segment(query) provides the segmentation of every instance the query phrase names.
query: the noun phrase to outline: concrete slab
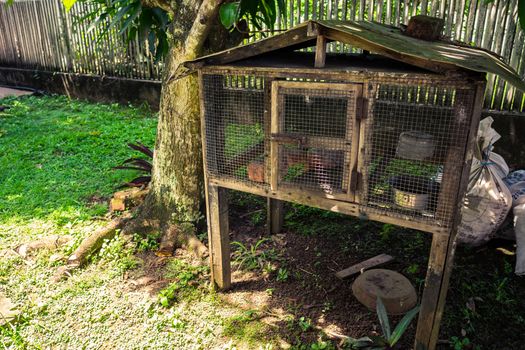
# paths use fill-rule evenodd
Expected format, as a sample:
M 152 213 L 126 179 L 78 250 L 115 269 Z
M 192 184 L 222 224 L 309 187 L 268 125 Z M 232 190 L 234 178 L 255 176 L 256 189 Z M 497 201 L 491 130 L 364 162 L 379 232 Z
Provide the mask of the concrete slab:
M 10 96 L 19 96 L 32 94 L 32 92 L 31 91 L 21 90 L 10 88 L 4 87 L 0 87 L 0 98 L 4 98 Z

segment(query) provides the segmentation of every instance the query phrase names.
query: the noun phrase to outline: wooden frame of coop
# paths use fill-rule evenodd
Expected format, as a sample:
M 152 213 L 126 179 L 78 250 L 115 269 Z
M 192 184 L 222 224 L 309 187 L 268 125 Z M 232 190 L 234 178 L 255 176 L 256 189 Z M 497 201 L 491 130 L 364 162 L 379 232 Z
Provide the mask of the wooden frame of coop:
M 188 62 L 185 67 L 199 72 L 202 132 L 210 254 L 212 279 L 220 289 L 230 288 L 231 280 L 227 190 L 237 190 L 268 197 L 268 228 L 273 233 L 280 232 L 283 222 L 283 201 L 290 201 L 363 218 L 432 233 L 432 242 L 416 335 L 415 349 L 435 349 L 454 256 L 456 231 L 460 220 L 460 205 L 468 185 L 471 159 L 484 97 L 485 71 L 496 73 L 522 88 L 522 83 L 507 66 L 486 52 L 472 48 L 461 48 L 469 55 L 454 58 L 451 52 L 458 56 L 457 47 L 404 38 L 401 33 L 380 24 L 326 21 L 305 23 L 286 32 L 258 42 Z M 333 41 L 363 48 L 363 53 L 350 56 L 326 56 L 327 43 Z M 294 50 L 315 45 L 314 53 L 299 53 Z M 416 174 L 399 174 L 407 169 L 417 169 Z M 476 60 L 464 63 L 465 57 Z

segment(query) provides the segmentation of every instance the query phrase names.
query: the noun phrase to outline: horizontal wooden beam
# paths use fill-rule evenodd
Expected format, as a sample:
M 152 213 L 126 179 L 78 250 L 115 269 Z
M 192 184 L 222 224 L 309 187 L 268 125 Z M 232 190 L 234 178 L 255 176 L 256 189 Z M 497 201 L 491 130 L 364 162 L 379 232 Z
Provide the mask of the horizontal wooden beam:
M 382 211 L 378 209 L 367 207 L 363 205 L 343 201 L 334 198 L 333 196 L 319 192 L 302 189 L 280 186 L 280 190 L 272 191 L 268 186 L 257 184 L 251 184 L 231 179 L 222 178 L 218 178 L 208 174 L 209 182 L 214 185 L 253 194 L 306 205 L 357 217 L 366 220 L 371 220 L 413 229 L 434 234 L 441 234 L 448 235 L 450 230 L 448 228 L 438 226 L 439 223 L 429 223 L 415 219 L 407 215 L 396 213 L 395 214 Z

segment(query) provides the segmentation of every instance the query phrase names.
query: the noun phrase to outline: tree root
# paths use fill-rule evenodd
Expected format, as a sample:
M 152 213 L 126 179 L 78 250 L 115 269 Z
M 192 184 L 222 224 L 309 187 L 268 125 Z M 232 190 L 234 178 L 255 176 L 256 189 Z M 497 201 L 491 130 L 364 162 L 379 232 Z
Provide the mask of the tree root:
M 52 236 L 45 237 L 38 240 L 23 244 L 15 248 L 15 250 L 21 257 L 25 258 L 34 252 L 44 249 L 51 250 L 55 250 L 64 245 L 70 241 L 72 237 L 68 236 L 50 235 Z
M 117 230 L 121 229 L 130 220 L 130 216 L 123 216 L 113 220 L 106 226 L 96 231 L 91 235 L 84 239 L 78 248 L 70 256 L 67 261 L 68 266 L 75 268 L 83 265 L 92 254 L 100 249 L 104 240 L 110 239 L 114 237 Z
M 69 257 L 66 265 L 58 268 L 52 280 L 56 282 L 71 276 L 71 272 L 87 263 L 88 259 L 101 248 L 104 241 L 113 238 L 119 229 L 123 235 L 128 235 L 139 232 L 149 232 L 160 227 L 158 220 L 145 220 L 139 217 L 132 219 L 131 213 L 113 220 L 107 225 L 101 228 L 83 240 L 79 246 Z M 160 257 L 165 257 L 172 256 L 177 247 L 181 247 L 190 251 L 200 258 L 206 256 L 208 252 L 207 247 L 198 239 L 194 233 L 195 229 L 191 223 L 185 224 L 171 224 L 165 229 L 159 249 L 155 254 Z
M 160 257 L 172 256 L 176 247 L 181 247 L 190 251 L 196 255 L 196 256 L 201 258 L 207 255 L 208 251 L 207 247 L 198 239 L 194 233 L 195 229 L 193 225 L 188 223 L 189 224 L 171 224 L 165 231 L 158 250 L 155 254 Z

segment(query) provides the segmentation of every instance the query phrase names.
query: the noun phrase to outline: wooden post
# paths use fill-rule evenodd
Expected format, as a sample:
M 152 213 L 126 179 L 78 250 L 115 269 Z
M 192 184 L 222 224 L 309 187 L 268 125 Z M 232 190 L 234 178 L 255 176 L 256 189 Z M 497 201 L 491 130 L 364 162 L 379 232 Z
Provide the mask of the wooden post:
M 417 327 L 415 345 L 416 350 L 430 350 L 435 348 L 435 343 L 431 345 L 431 334 L 439 332 L 439 326 L 447 290 L 445 280 L 448 281 L 452 269 L 455 246 L 454 240 L 455 233 L 449 235 L 445 234 L 433 234 L 433 236 L 425 283 L 425 287 L 422 298 Z
M 267 200 L 267 225 L 268 233 L 272 234 L 281 233 L 284 222 L 284 202 L 277 199 L 272 198 L 268 197 Z
M 281 233 L 284 220 L 283 204 L 280 200 L 268 197 L 267 198 L 267 229 L 269 234 Z M 278 126 L 273 126 L 272 123 L 278 123 L 278 115 L 272 120 L 272 89 L 274 79 L 266 78 L 265 83 L 264 119 L 265 131 L 265 135 L 270 135 L 272 132 L 272 128 L 278 128 Z M 275 166 L 275 157 L 272 163 L 272 153 L 269 139 L 265 143 L 265 160 L 266 168 L 265 175 L 267 183 L 272 183 L 272 176 L 276 177 L 275 168 L 272 174 L 272 167 Z M 275 100 L 273 103 L 277 104 L 276 97 L 273 97 Z M 276 85 L 274 89 L 278 89 Z M 277 113 L 277 111 L 273 111 L 273 113 Z M 273 151 L 275 154 L 276 150 Z
M 228 209 L 228 205 L 226 189 L 212 184 L 207 184 L 208 210 L 208 231 L 210 255 L 211 273 L 212 282 L 221 290 L 229 289 L 231 285 L 230 243 L 229 236 Z
M 317 38 L 316 44 L 315 61 L 315 65 L 314 63 L 315 68 L 322 68 L 325 66 L 326 56 L 326 52 L 327 42 L 326 37 L 322 35 L 318 35 Z
M 457 193 L 457 201 L 453 207 L 454 215 L 451 229 L 449 234 L 433 234 L 433 237 L 429 260 L 427 273 L 416 334 L 415 350 L 434 350 L 438 339 L 440 324 L 444 308 L 455 253 L 457 228 L 461 221 L 461 214 L 460 210 L 463 197 L 466 192 L 470 173 L 472 155 L 475 145 L 484 92 L 486 84 L 479 84 L 476 89 L 471 118 L 466 119 L 470 121 L 467 141 L 462 149 L 449 148 L 449 152 L 458 152 L 463 157 L 459 160 L 462 165 L 458 178 Z M 456 107 L 456 113 L 457 123 L 462 123 L 464 119 L 464 101 L 458 100 L 459 107 Z M 450 161 L 449 156 L 446 161 Z M 445 181 L 445 172 L 443 179 Z

